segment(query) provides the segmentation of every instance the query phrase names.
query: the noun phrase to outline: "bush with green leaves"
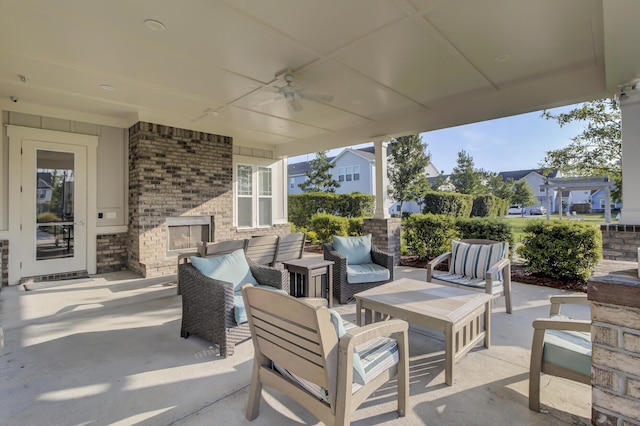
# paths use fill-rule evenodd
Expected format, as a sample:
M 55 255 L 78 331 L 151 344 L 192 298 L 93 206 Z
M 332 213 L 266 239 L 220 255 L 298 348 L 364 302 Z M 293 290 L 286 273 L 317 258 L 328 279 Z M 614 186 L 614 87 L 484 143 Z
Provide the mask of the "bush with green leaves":
M 524 259 L 526 268 L 530 271 L 540 273 L 555 279 L 577 279 L 586 281 L 602 255 L 602 243 L 600 230 L 592 225 L 578 222 L 554 220 L 550 221 L 534 220 L 524 227 L 525 237 L 523 243 L 517 249 L 518 255 Z
M 317 192 L 315 193 L 294 194 L 288 196 L 288 220 L 296 226 L 309 228 L 311 224 L 311 220 L 312 216 L 318 213 L 326 213 L 349 218 L 352 217 L 372 217 L 374 209 L 374 195 L 358 193 L 340 194 Z
M 515 250 L 514 237 L 511 224 L 507 221 L 494 218 L 458 218 L 456 222 L 456 227 L 461 239 L 487 239 L 497 241 L 505 241 L 509 243 L 510 253 L 510 257 L 512 258 Z
M 424 200 L 422 213 L 441 214 L 457 217 L 469 217 L 471 213 L 473 204 L 473 196 L 465 194 L 446 192 L 432 191 L 425 194 L 423 199 Z
M 348 219 L 348 228 L 347 232 L 349 236 L 359 236 L 364 235 L 364 217 L 352 217 Z
M 507 213 L 507 201 L 492 195 L 480 195 L 474 197 L 472 206 L 471 217 L 500 217 Z
M 404 233 L 404 239 L 409 253 L 418 256 L 420 260 L 430 259 L 435 257 L 450 250 L 451 245 L 450 240 L 458 237 L 458 232 L 456 228 L 456 221 L 454 217 L 449 215 L 421 214 L 412 214 L 404 223 L 403 229 Z
M 311 219 L 311 228 L 316 233 L 318 241 L 322 243 L 331 241 L 334 235 L 343 236 L 347 236 L 349 225 L 349 220 L 346 218 L 324 213 L 317 213 Z

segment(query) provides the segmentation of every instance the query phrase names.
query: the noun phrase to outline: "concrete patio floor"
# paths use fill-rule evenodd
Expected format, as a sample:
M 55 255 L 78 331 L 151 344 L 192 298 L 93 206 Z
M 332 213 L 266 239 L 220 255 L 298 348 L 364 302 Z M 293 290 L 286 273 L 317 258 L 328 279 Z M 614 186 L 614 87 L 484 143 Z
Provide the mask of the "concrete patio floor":
M 181 300 L 170 278 L 140 279 L 127 271 L 82 279 L 36 285 L 28 292 L 21 286 L 3 288 L 0 294 L 0 325 L 4 331 L 4 349 L 0 359 L 0 425 L 287 425 L 320 424 L 310 413 L 287 397 L 270 389 L 264 389 L 259 418 L 249 423 L 244 416 L 252 365 L 253 348 L 250 340 L 240 344 L 232 357 L 220 358 L 216 347 L 196 337 L 180 339 Z M 548 413 L 534 413 L 528 409 L 528 373 L 533 318 L 548 316 L 548 296 L 564 293 L 555 289 L 513 283 L 513 315 L 506 315 L 503 299 L 493 303 L 491 348 L 477 347 L 458 363 L 454 386 L 444 385 L 444 343 L 442 334 L 413 327 L 410 332 L 410 410 L 403 419 L 395 413 L 395 382 L 390 382 L 369 398 L 354 414 L 352 425 L 388 424 L 409 425 L 560 425 L 591 424 L 591 387 L 543 374 L 541 400 Z M 425 279 L 425 270 L 398 266 L 395 276 Z M 589 319 L 588 305 L 565 310 L 568 315 Z M 354 320 L 355 304 L 336 308 L 348 319 Z

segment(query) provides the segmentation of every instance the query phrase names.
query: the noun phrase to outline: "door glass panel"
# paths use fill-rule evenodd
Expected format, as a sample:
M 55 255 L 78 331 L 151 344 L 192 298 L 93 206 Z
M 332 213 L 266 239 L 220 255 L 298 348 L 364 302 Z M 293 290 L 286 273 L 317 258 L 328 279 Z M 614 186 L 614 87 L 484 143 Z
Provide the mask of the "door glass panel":
M 74 153 L 43 150 L 37 150 L 36 202 L 36 260 L 72 257 L 74 256 L 74 157 Z

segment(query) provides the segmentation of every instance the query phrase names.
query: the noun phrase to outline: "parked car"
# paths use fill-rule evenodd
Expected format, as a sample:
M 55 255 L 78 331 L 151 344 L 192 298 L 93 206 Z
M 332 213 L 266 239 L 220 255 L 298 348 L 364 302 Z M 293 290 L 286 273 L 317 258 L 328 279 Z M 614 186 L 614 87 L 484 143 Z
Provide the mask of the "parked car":
M 546 214 L 547 210 L 544 206 L 540 205 L 536 205 L 538 206 L 532 206 L 530 209 L 530 215 L 542 215 Z
M 517 205 L 513 205 L 508 207 L 508 214 L 522 214 L 523 212 L 523 208 Z

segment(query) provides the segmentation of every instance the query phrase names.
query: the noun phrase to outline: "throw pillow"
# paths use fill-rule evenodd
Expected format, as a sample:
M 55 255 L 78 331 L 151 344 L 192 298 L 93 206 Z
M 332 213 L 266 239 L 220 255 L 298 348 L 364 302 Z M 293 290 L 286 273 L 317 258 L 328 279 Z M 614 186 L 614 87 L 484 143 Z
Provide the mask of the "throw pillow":
M 242 285 L 249 283 L 253 285 L 258 285 L 257 281 L 252 274 L 243 250 L 239 249 L 231 253 L 219 256 L 211 257 L 202 257 L 192 256 L 190 259 L 195 268 L 199 270 L 204 275 L 213 279 L 224 281 L 232 283 L 235 291 L 240 291 Z
M 347 263 L 352 265 L 361 264 L 372 263 L 371 252 L 372 245 L 371 240 L 371 234 L 355 237 L 349 237 L 333 236 L 333 245 L 335 250 L 343 256 L 347 257 Z
M 472 278 L 476 278 L 485 279 L 487 270 L 498 261 L 503 258 L 506 250 L 506 243 L 486 244 L 470 244 L 458 241 L 452 240 L 452 256 L 450 270 L 452 274 L 460 275 Z
M 365 386 L 365 373 L 364 368 L 362 364 L 360 357 L 354 347 L 353 358 L 353 382 Z M 339 313 L 332 309 L 328 309 L 331 316 L 331 321 L 336 331 L 337 336 L 339 340 L 346 332 L 345 327 L 344 329 L 343 321 Z

